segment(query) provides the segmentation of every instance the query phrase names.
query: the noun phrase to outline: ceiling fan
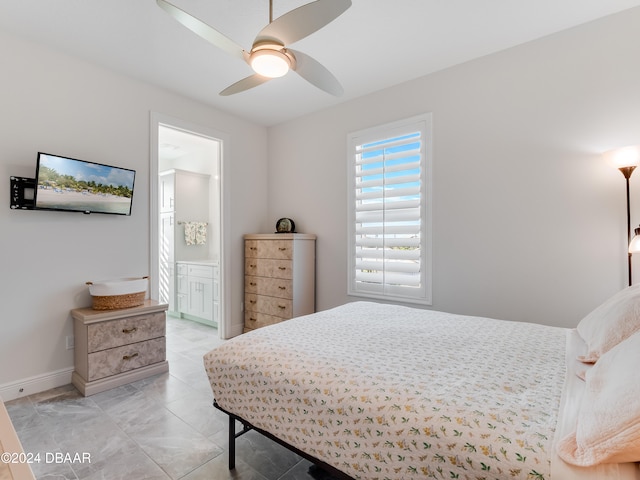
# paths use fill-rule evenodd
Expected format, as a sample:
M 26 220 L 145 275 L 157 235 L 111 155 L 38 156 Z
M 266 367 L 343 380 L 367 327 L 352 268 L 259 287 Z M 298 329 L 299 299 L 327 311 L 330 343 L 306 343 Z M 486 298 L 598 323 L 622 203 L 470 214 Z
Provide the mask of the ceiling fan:
M 310 83 L 324 91 L 336 96 L 342 96 L 343 89 L 339 82 L 331 72 L 313 58 L 299 51 L 288 48 L 288 45 L 300 40 L 323 27 L 339 16 L 351 6 L 351 0 L 317 0 L 295 9 L 273 20 L 273 0 L 269 1 L 269 24 L 258 33 L 250 50 L 246 51 L 232 40 L 212 27 L 165 0 L 156 0 L 157 4 L 183 25 L 217 47 L 243 60 L 251 66 L 255 73 L 233 84 L 220 92 L 223 97 L 244 91 L 286 74 L 289 70 L 293 70 Z

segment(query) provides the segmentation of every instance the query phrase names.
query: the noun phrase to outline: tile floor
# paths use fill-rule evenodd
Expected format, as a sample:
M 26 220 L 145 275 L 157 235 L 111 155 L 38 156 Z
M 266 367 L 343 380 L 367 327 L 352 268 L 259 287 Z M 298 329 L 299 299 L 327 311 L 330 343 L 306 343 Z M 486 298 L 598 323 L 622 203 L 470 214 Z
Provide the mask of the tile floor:
M 25 451 L 34 454 L 40 452 L 41 463 L 31 465 L 37 479 L 131 479 L 135 480 L 150 479 L 218 480 L 223 479 L 252 480 L 332 480 L 330 476 L 315 467 L 309 462 L 255 432 L 249 432 L 236 440 L 236 470 L 228 471 L 227 417 L 212 406 L 213 396 L 202 364 L 202 355 L 220 343 L 215 329 L 189 321 L 167 317 L 167 355 L 171 372 L 146 379 L 85 398 L 71 385 L 57 388 L 8 402 L 6 406 Z

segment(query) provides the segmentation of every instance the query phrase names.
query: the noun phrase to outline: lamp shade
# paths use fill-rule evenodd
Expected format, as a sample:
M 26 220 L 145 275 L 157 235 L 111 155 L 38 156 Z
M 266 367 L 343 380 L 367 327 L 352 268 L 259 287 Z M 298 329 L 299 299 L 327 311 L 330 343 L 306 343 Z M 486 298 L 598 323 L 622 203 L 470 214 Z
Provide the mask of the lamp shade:
M 283 76 L 288 72 L 291 67 L 291 62 L 287 56 L 282 52 L 269 49 L 253 51 L 250 57 L 250 64 L 253 70 L 260 75 L 271 78 L 275 78 Z
M 612 164 L 616 168 L 634 167 L 639 165 L 640 161 L 640 145 L 635 145 L 618 148 L 608 151 L 603 154 L 606 160 Z
M 639 227 L 634 230 L 635 235 L 634 236 L 630 242 L 629 247 L 629 253 L 636 253 L 640 252 L 640 227 Z

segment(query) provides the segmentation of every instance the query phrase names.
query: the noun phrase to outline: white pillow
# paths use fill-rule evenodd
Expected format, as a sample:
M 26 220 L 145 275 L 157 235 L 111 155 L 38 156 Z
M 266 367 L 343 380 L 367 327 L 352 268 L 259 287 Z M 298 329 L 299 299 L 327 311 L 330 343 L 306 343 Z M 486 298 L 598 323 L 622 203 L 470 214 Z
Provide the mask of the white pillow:
M 637 373 L 640 362 L 640 333 L 636 333 L 600 357 L 599 361 L 587 372 L 585 389 L 578 412 L 576 430 L 558 442 L 557 453 L 567 463 L 580 466 L 591 466 L 601 463 L 619 463 L 640 461 L 640 378 Z
M 577 327 L 578 332 L 587 345 L 588 352 L 578 359 L 586 363 L 594 363 L 605 353 L 619 343 L 640 329 L 640 284 L 628 287 L 614 295 L 603 303 L 581 320 Z

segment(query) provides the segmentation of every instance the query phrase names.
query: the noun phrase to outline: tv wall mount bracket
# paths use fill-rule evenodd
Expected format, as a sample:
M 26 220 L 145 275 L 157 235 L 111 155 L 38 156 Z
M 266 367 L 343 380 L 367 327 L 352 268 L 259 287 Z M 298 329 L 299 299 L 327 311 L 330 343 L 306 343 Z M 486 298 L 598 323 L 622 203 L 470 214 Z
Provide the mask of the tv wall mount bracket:
M 10 179 L 10 209 L 18 209 L 33 210 L 35 207 L 35 188 L 36 186 L 34 178 L 11 176 Z

